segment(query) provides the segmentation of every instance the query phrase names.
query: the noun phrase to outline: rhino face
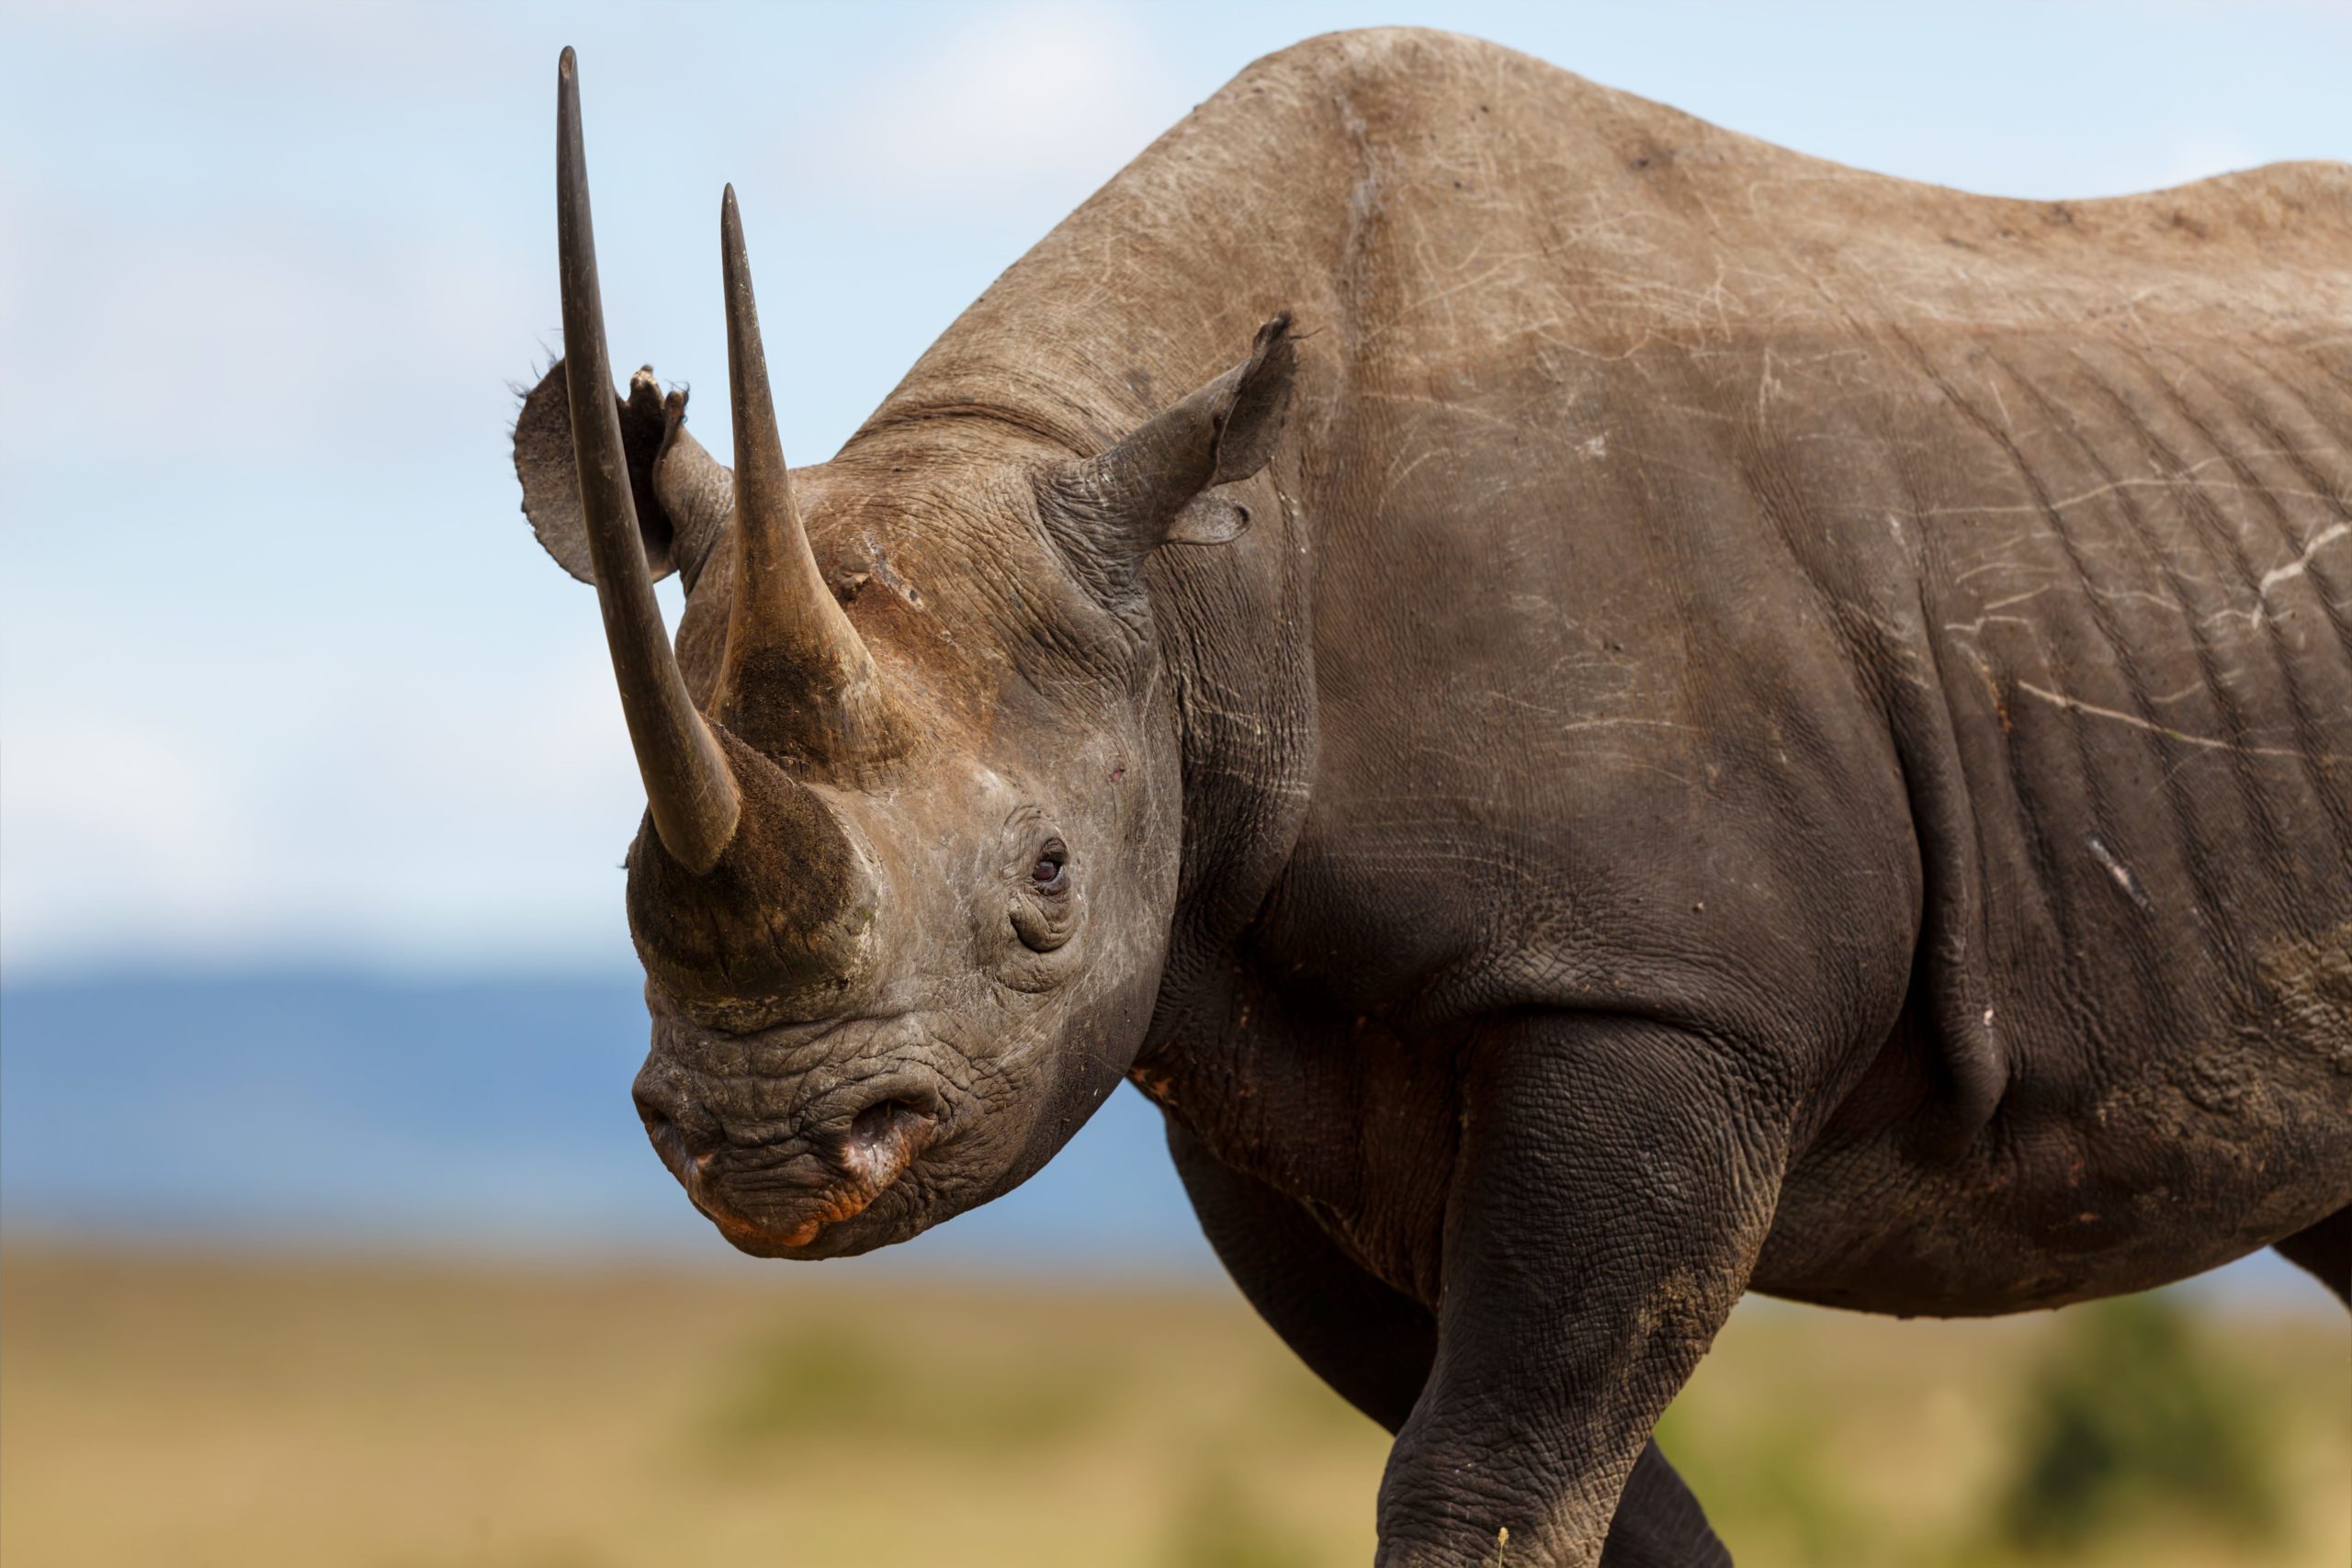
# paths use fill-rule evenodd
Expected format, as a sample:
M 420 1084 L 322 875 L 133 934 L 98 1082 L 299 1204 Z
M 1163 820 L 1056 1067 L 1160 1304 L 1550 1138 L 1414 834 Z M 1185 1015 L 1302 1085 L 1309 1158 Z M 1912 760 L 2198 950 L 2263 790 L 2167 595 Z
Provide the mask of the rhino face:
M 897 1240 L 1008 1190 L 1039 1168 L 1116 1086 L 1137 1049 L 1154 998 L 1173 903 L 1177 807 L 1169 742 L 1125 694 L 1137 660 L 1104 616 L 1057 613 L 1057 648 L 1089 638 L 1094 663 L 1127 668 L 1090 688 L 1071 667 L 988 682 L 984 663 L 918 659 L 928 623 L 954 615 L 966 633 L 985 623 L 968 593 L 910 548 L 894 564 L 925 608 L 858 617 L 900 739 L 854 767 L 775 761 L 723 726 L 716 729 L 744 803 L 734 840 L 707 872 L 682 865 L 649 818 L 629 852 L 628 904 L 655 1027 L 635 1098 L 656 1150 L 698 1207 L 738 1247 L 764 1256 L 839 1257 Z M 804 487 L 812 533 L 828 536 L 831 494 L 875 492 L 822 473 Z M 846 889 L 829 908 L 784 908 L 788 896 L 829 878 Z M 922 498 L 891 497 L 888 510 L 920 532 Z M 1023 576 L 1056 569 L 1043 547 L 1030 544 Z
M 903 769 L 898 787 L 867 792 L 817 786 L 859 866 L 863 926 L 849 961 L 811 986 L 766 990 L 739 985 L 697 938 L 707 907 L 651 835 L 642 833 L 631 854 L 631 922 L 647 964 L 654 1042 L 634 1092 L 654 1147 L 701 1211 L 741 1248 L 768 1256 L 841 1256 L 897 1240 L 1007 1190 L 1038 1168 L 1116 1085 L 1135 1055 L 1152 1006 L 1173 896 L 1173 803 L 1158 783 L 1166 768 L 1134 735 L 1088 731 L 1058 752 L 1010 745 L 995 756 L 929 755 Z
M 1150 1015 L 1175 900 L 1181 811 L 1175 729 L 1160 691 L 1140 569 L 1161 543 L 1217 543 L 1238 535 L 1248 514 L 1213 491 L 1262 468 L 1278 439 L 1295 366 L 1286 317 L 1267 324 L 1247 359 L 1095 457 L 1044 445 L 863 443 L 822 468 L 788 474 L 775 427 L 741 230 L 731 188 L 720 214 L 737 471 L 721 469 L 683 430 L 683 394 L 662 400 L 646 375 L 616 399 L 602 330 L 572 56 L 559 73 L 559 216 L 567 355 L 526 400 L 515 437 L 527 514 L 557 559 L 594 582 L 650 809 L 628 857 L 630 930 L 647 973 L 654 1040 L 634 1096 L 655 1150 L 697 1207 L 739 1247 L 762 1256 L 842 1257 L 899 1239 L 1013 1187 L 1050 1157 L 1132 1065 Z M 684 664 L 673 650 L 650 592 L 651 570 L 675 562 L 689 574 Z

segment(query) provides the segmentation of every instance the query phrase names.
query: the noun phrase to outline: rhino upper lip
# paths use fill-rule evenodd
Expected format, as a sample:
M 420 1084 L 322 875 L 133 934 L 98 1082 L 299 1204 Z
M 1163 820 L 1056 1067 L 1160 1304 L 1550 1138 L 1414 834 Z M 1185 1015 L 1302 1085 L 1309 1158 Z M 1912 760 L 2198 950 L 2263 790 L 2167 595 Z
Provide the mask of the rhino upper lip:
M 940 1095 L 932 1083 L 896 1074 L 847 1086 L 805 1108 L 793 1132 L 751 1141 L 735 1141 L 724 1149 L 691 1150 L 682 1131 L 672 1122 L 649 1130 L 657 1152 L 697 1210 L 734 1240 L 748 1238 L 796 1250 L 811 1245 L 825 1229 L 856 1217 L 899 1180 L 947 1129 Z M 742 1215 L 712 1189 L 721 1153 L 765 1155 L 755 1163 L 763 1168 L 808 1156 L 821 1161 L 833 1179 L 819 1190 L 823 1201 L 811 1214 L 787 1226 Z M 828 1102 L 854 1104 L 809 1124 L 807 1112 Z

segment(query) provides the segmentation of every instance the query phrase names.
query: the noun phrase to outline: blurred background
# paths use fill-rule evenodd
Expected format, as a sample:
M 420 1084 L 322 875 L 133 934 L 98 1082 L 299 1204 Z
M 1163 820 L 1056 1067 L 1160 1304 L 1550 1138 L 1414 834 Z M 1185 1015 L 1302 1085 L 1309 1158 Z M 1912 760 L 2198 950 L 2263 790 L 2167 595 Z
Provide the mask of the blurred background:
M 641 807 L 589 592 L 541 556 L 520 515 L 506 447 L 514 394 L 558 351 L 549 135 L 556 51 L 580 47 L 614 356 L 688 383 L 722 380 L 716 197 L 734 180 L 758 263 L 788 453 L 827 456 L 962 307 L 1091 189 L 1255 56 L 1320 30 L 1394 21 L 1452 26 L 1812 154 L 1984 192 L 2046 197 L 2118 194 L 2284 158 L 2352 157 L 2352 7 L 2335 4 L 1567 5 L 1297 3 L 504 6 L 85 0 L 0 6 L 0 1556 L 13 1568 L 214 1563 L 508 1568 L 1057 1562 L 1239 1568 L 1367 1562 L 1383 1438 L 1295 1366 L 1216 1271 L 1168 1167 L 1155 1112 L 1126 1090 L 1026 1189 L 884 1256 L 812 1269 L 741 1259 L 695 1217 L 644 1145 L 627 1092 L 645 1033 L 616 865 Z M 1662 1432 L 1744 1564 L 2344 1563 L 2352 1558 L 2352 1331 L 2318 1286 L 2266 1258 L 2151 1298 L 1994 1324 L 1901 1324 L 1747 1303 Z M 724 419 L 695 429 L 725 458 Z

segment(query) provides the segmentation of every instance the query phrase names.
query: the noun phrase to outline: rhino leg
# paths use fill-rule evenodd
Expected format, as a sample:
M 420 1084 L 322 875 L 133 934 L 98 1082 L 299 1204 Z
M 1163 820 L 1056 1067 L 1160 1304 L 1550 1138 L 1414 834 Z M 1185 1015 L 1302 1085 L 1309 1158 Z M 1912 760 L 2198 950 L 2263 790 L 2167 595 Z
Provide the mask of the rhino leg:
M 1650 1432 L 1742 1292 L 1770 1224 L 1794 1100 L 1766 1053 L 1727 1048 L 1645 1018 L 1615 1014 L 1521 1016 L 1480 1032 L 1464 1061 L 1462 1140 L 1445 1205 L 1438 1348 L 1428 1384 L 1399 1435 L 1379 1493 L 1382 1568 L 1585 1568 L 1600 1560 L 1621 1490 L 1640 1475 Z
M 2345 1208 L 2311 1227 L 2276 1243 L 2276 1251 L 2313 1274 L 2348 1305 L 2352 1307 L 2352 1207 Z
M 1645 1445 L 1623 1489 L 1600 1559 L 1600 1568 L 1732 1568 L 1732 1557 L 1713 1531 L 1699 1502 L 1653 1439 Z
M 1341 1397 L 1392 1434 L 1405 1422 L 1420 1393 L 1436 1349 L 1436 1320 L 1419 1303 L 1355 1266 L 1302 1208 L 1264 1184 L 1216 1160 L 1191 1131 L 1172 1117 L 1167 1122 L 1170 1152 L 1208 1240 L 1246 1299 L 1291 1349 Z
M 1356 1266 L 1303 1209 L 1269 1187 L 1216 1161 L 1180 1121 L 1168 1119 L 1170 1152 L 1210 1243 L 1245 1297 L 1291 1349 L 1340 1396 L 1392 1434 L 1405 1425 L 1425 1385 L 1437 1347 L 1436 1319 L 1421 1305 Z M 1600 1559 L 1601 1568 L 1731 1568 L 1731 1557 L 1713 1532 L 1701 1506 L 1653 1441 L 1645 1448 L 1626 1483 Z

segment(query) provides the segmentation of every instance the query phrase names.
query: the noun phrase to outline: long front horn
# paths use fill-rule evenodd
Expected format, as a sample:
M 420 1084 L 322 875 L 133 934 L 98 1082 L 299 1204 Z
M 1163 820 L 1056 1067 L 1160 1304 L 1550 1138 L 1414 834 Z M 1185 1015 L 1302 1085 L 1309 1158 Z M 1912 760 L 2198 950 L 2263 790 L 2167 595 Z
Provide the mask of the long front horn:
M 574 52 L 566 47 L 559 66 L 558 212 L 567 389 L 578 481 L 595 584 L 621 700 L 657 834 L 669 853 L 696 874 L 714 866 L 734 834 L 741 807 L 737 784 L 712 733 L 695 707 L 674 656 L 651 585 L 634 506 L 604 329 L 582 133 Z
M 731 413 L 734 430 L 738 570 L 715 712 L 724 724 L 764 753 L 797 756 L 820 764 L 889 750 L 889 718 L 880 681 L 868 650 L 824 581 L 797 507 L 775 417 L 739 209 L 730 184 L 722 196 L 721 232 Z

